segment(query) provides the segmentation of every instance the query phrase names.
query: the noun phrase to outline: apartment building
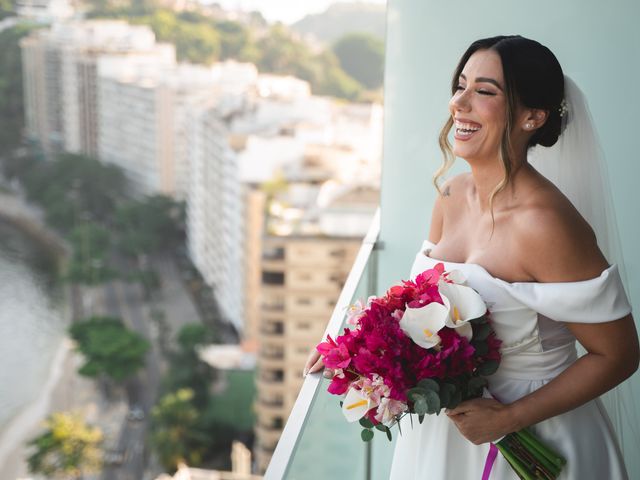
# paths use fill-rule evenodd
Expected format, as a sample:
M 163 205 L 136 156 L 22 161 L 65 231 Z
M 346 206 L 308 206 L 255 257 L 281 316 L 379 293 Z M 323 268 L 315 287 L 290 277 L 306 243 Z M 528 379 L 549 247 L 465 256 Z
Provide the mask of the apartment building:
M 125 57 L 152 57 L 156 62 L 167 63 L 175 62 L 175 53 L 172 46 L 156 44 L 153 32 L 148 27 L 128 25 L 125 21 L 94 20 L 90 21 L 71 21 L 55 24 L 49 29 L 37 31 L 22 40 L 21 45 L 23 63 L 26 128 L 27 137 L 37 141 L 48 156 L 60 151 L 65 151 L 96 156 L 98 152 L 99 111 L 98 96 L 98 61 L 105 55 Z
M 260 341 L 258 358 L 255 442 L 254 451 L 258 472 L 265 471 L 302 384 L 302 368 L 311 349 L 321 338 L 378 203 L 379 189 L 369 186 L 353 186 L 338 190 L 329 182 L 317 193 L 320 198 L 328 187 L 332 196 L 322 209 L 308 209 L 312 214 L 297 220 L 295 229 L 286 235 L 270 234 L 265 237 L 262 251 Z M 271 206 L 276 221 L 271 231 L 282 231 L 283 219 L 294 217 L 281 208 Z
M 14 3 L 17 15 L 39 23 L 51 23 L 71 18 L 75 12 L 72 2 L 68 0 L 15 0 Z

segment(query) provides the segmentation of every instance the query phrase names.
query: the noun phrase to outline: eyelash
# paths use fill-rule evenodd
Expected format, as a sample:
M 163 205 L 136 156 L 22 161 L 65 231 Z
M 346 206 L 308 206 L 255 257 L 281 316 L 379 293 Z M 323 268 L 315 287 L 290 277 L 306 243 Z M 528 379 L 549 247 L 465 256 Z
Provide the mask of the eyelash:
M 477 90 L 477 94 L 478 93 L 482 95 L 493 96 L 497 95 L 494 93 L 489 91 L 483 90 Z M 460 84 L 456 87 L 456 91 L 464 90 L 464 86 L 463 88 Z

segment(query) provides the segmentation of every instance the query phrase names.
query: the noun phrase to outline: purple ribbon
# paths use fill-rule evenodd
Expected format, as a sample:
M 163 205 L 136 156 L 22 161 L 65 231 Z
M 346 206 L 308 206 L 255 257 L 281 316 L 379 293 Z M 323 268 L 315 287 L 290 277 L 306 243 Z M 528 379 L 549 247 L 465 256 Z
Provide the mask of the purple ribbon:
M 490 475 L 492 468 L 497 456 L 499 450 L 494 443 L 490 443 L 490 448 L 486 459 L 482 477 L 482 480 L 489 480 Z

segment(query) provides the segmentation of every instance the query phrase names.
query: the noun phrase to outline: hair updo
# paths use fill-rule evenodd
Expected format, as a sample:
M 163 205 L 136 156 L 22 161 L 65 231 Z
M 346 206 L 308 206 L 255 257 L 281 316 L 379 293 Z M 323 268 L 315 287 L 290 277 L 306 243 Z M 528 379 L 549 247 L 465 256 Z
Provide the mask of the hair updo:
M 453 95 L 456 91 L 460 75 L 470 57 L 479 50 L 493 50 L 498 54 L 501 60 L 505 85 L 504 90 L 507 103 L 507 114 L 505 130 L 502 137 L 500 152 L 500 159 L 506 173 L 502 181 L 491 194 L 490 203 L 498 192 L 505 188 L 509 181 L 512 169 L 510 134 L 514 124 L 516 106 L 520 104 L 527 108 L 539 109 L 548 111 L 546 122 L 531 137 L 527 147 L 539 145 L 549 147 L 555 144 L 564 127 L 560 112 L 564 94 L 564 77 L 562 69 L 556 57 L 548 48 L 536 41 L 517 35 L 511 36 L 498 36 L 477 40 L 470 45 L 461 58 L 453 74 L 451 89 Z M 444 162 L 434 176 L 434 182 L 437 188 L 439 180 L 451 166 L 455 158 L 448 137 L 454 122 L 450 116 L 441 132 L 439 142 L 445 157 Z

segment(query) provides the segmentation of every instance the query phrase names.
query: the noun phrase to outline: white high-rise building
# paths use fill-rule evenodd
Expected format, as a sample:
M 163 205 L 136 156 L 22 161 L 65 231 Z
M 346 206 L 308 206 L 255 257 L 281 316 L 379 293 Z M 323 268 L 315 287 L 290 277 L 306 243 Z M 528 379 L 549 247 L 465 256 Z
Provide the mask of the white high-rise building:
M 233 324 L 238 331 L 243 331 L 244 321 L 243 301 L 244 295 L 243 233 L 244 227 L 243 202 L 236 154 L 229 146 L 227 129 L 215 108 L 211 107 L 193 112 L 190 116 L 187 145 L 191 164 L 190 186 L 187 198 L 187 235 L 190 258 L 207 283 L 212 286 L 222 316 Z
M 190 160 L 187 148 L 189 131 L 191 127 L 190 112 L 219 99 L 221 109 L 220 116 L 229 115 L 237 106 L 242 104 L 243 98 L 236 90 L 257 75 L 255 67 L 230 62 L 209 67 L 184 64 L 165 67 L 157 63 L 141 66 L 138 59 L 116 58 L 111 57 L 101 60 L 99 68 L 99 92 L 100 114 L 99 156 L 102 161 L 119 166 L 129 178 L 135 193 L 142 194 L 164 193 L 179 199 L 188 199 Z
M 74 14 L 74 8 L 69 0 L 15 0 L 15 8 L 17 15 L 39 23 L 52 23 L 71 18 Z
M 130 26 L 125 21 L 95 20 L 83 22 L 75 21 L 55 24 L 49 29 L 35 32 L 21 42 L 23 60 L 26 126 L 27 135 L 38 142 L 47 154 L 64 151 L 96 156 L 98 152 L 97 142 L 99 128 L 98 121 L 97 64 L 102 56 L 138 57 L 150 57 L 155 62 L 175 64 L 175 52 L 173 46 L 156 44 L 153 32 L 146 26 Z

